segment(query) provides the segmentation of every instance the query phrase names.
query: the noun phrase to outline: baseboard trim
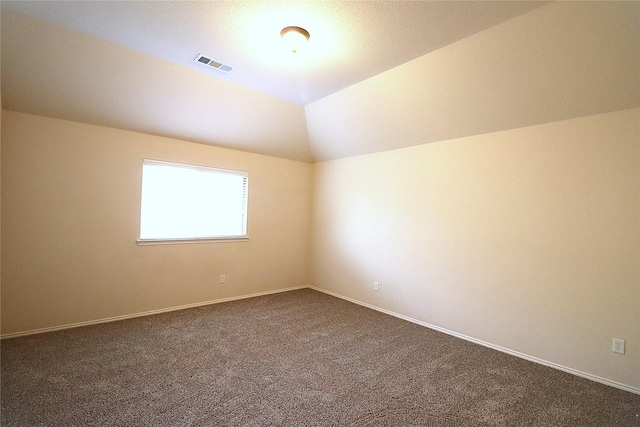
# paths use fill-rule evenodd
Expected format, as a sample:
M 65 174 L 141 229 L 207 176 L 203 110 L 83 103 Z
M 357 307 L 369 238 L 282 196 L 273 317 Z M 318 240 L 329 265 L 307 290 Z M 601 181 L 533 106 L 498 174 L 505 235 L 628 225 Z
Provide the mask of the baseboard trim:
M 308 288 L 308 286 L 299 286 L 255 293 L 200 302 L 141 312 L 87 321 L 30 330 L 2 335 L 0 335 L 0 340 L 8 339 L 37 334 L 51 332 L 80 327 L 112 322 L 129 319 L 175 311 L 209 305 L 233 301 L 262 296 L 279 293 Z
M 320 288 L 313 286 L 309 286 L 309 288 L 362 306 L 417 324 L 458 338 L 514 356 L 536 363 L 590 380 L 619 389 L 636 394 L 640 394 L 640 388 L 631 386 L 584 372 L 555 363 L 490 343 L 434 325 L 385 309 L 345 296 Z

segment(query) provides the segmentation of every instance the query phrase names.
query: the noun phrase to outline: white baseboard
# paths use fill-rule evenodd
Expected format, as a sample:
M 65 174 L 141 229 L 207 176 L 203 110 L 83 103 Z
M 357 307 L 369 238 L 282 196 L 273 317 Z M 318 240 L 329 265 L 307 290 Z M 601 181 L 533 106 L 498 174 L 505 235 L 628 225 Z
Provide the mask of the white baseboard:
M 471 337 L 437 326 L 391 311 L 323 289 L 313 286 L 309 286 L 309 288 L 365 307 L 399 318 L 431 329 L 483 346 L 539 364 L 603 384 L 619 389 L 640 395 L 640 388 L 631 386 L 584 372 L 548 361 L 493 344 Z
M 308 286 L 303 286 L 293 287 L 261 292 L 251 294 L 218 299 L 165 308 L 130 314 L 111 317 L 81 322 L 30 330 L 2 335 L 0 335 L 0 340 L 30 335 L 62 330 L 86 326 L 99 324 L 140 317 L 164 313 L 191 308 L 226 302 L 250 298 L 272 294 L 308 288 Z
M 123 320 L 209 305 L 238 300 L 273 294 L 308 288 L 369 308 L 446 334 L 508 354 L 584 378 L 635 394 L 640 394 L 640 388 L 631 386 L 587 373 L 509 349 L 474 338 L 388 310 L 314 286 L 298 286 L 293 287 L 261 292 L 194 303 L 147 311 L 81 322 L 0 335 L 0 340 L 36 334 L 62 330 Z

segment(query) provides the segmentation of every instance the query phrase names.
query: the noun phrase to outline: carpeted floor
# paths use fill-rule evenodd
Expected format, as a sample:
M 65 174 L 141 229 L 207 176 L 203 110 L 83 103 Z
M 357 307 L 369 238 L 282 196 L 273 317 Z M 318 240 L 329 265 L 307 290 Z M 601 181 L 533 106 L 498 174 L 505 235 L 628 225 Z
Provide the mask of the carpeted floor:
M 454 426 L 640 426 L 640 396 L 516 358 L 311 290 L 295 291 L 88 327 L 5 340 L 1 344 L 1 425 L 6 426 Z

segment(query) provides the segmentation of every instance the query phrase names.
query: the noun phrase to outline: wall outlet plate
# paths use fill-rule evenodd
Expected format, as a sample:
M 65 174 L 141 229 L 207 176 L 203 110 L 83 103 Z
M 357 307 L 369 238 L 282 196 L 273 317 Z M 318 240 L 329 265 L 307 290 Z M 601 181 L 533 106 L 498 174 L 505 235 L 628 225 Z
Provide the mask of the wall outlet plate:
M 377 282 L 373 282 L 373 287 L 374 291 L 378 291 L 379 289 L 379 282 L 375 281 Z
M 613 346 L 612 351 L 615 353 L 624 354 L 625 352 L 625 340 L 613 338 Z

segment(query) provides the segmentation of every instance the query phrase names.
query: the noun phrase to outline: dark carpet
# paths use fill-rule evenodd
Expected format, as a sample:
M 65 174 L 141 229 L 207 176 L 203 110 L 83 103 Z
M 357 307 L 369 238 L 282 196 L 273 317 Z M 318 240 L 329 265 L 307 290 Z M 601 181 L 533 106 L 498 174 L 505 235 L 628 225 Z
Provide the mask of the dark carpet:
M 140 318 L 6 340 L 1 342 L 1 422 L 3 426 L 640 426 L 640 396 L 558 371 L 471 343 L 311 290 L 305 289 Z

